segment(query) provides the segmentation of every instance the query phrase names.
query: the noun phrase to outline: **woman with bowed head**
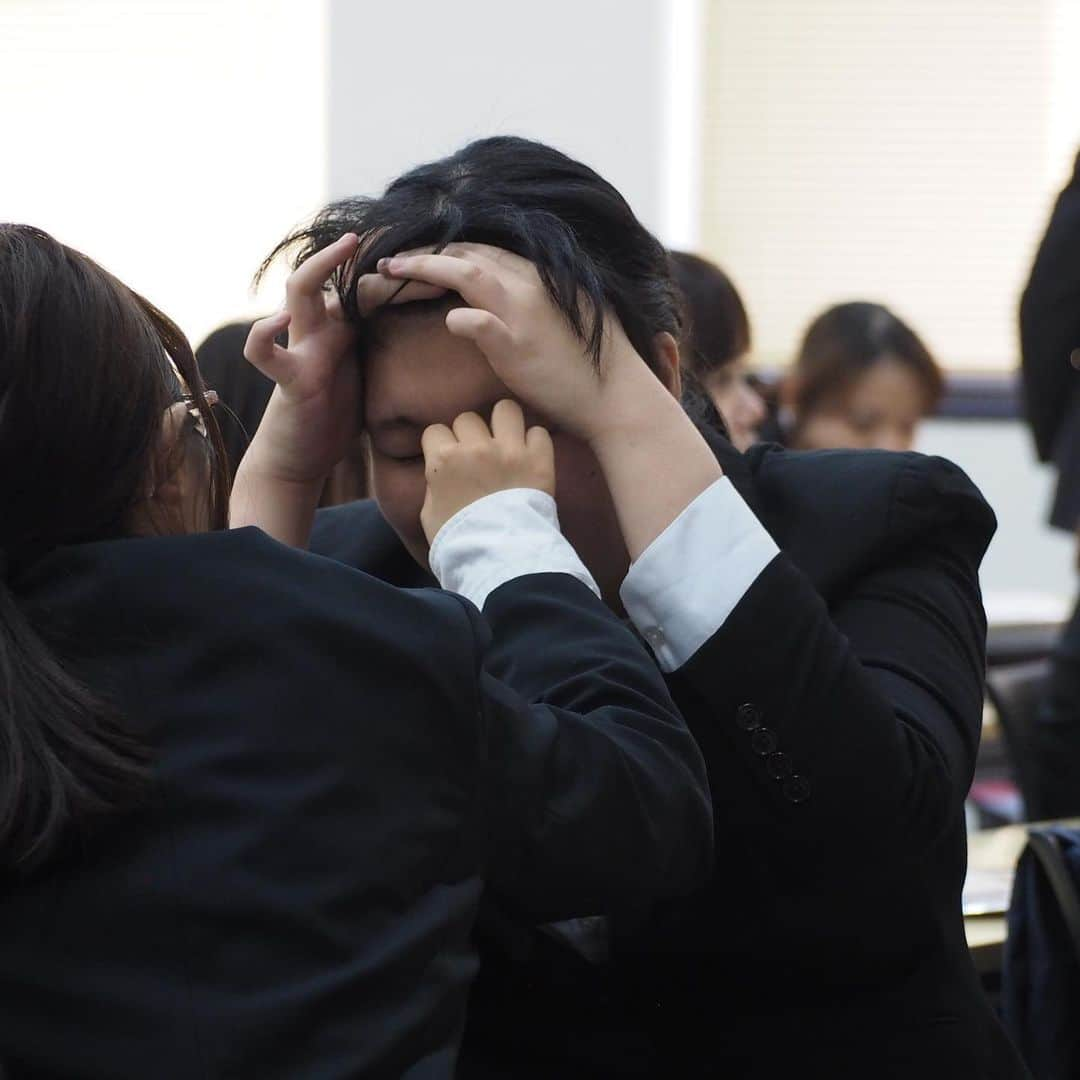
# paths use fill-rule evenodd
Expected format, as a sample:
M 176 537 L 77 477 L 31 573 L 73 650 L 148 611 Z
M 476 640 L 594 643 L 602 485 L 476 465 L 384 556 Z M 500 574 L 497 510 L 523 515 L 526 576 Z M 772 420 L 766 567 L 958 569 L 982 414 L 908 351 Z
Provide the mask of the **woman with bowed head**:
M 705 421 L 699 428 L 681 406 L 681 305 L 667 254 L 611 184 L 583 163 L 529 139 L 486 138 L 397 177 L 380 196 L 336 201 L 287 241 L 301 266 L 347 229 L 360 237 L 359 254 L 340 281 L 340 297 L 364 364 L 363 410 L 375 499 L 320 511 L 312 547 L 402 585 L 430 581 L 421 439 L 427 427 L 510 396 L 553 435 L 559 520 L 611 609 L 626 616 L 647 643 L 705 756 L 714 801 L 715 873 L 693 896 L 664 901 L 641 918 L 555 926 L 530 921 L 492 886 L 477 926 L 482 968 L 471 1001 L 461 1072 L 477 1076 L 786 1076 L 1018 1078 L 1025 1073 L 984 996 L 966 946 L 960 900 L 965 864 L 964 804 L 980 735 L 985 635 L 977 568 L 996 524 L 991 510 L 962 471 L 944 460 L 899 453 L 793 453 L 760 444 L 741 455 Z M 451 586 L 473 596 L 493 630 L 494 664 L 507 681 L 532 701 L 541 693 L 549 638 L 461 577 Z
M 484 422 L 468 418 L 425 432 L 426 502 L 423 517 L 437 573 L 454 574 L 464 558 L 523 622 L 542 624 L 559 646 L 548 651 L 543 699 L 531 704 L 489 674 L 489 628 L 468 601 L 443 591 L 406 592 L 300 549 L 327 472 L 349 450 L 359 383 L 352 333 L 324 285 L 356 256 L 357 237 L 345 234 L 289 278 L 286 312 L 253 327 L 248 356 L 278 384 L 228 508 L 214 403 L 181 332 L 163 314 L 85 256 L 29 226 L 0 225 L 0 849 L 0 1058 L 10 1077 L 451 1077 L 477 958 L 470 937 L 485 883 L 540 921 L 598 914 L 639 916 L 702 883 L 711 857 L 711 814 L 700 755 L 644 649 L 596 597 L 596 584 L 557 530 L 551 438 L 507 400 Z M 512 566 L 490 538 L 492 520 L 521 534 Z M 273 341 L 288 326 L 288 347 Z

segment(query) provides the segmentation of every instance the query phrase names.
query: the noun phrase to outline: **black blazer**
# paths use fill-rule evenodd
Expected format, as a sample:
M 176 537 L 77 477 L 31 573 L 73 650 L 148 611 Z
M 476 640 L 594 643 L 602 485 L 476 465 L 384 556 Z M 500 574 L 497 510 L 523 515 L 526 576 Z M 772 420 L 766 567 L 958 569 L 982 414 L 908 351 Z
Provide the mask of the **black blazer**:
M 1069 364 L 1070 351 L 1080 347 L 1080 155 L 1072 177 L 1058 197 L 1034 261 L 1020 304 L 1020 330 L 1025 411 L 1033 432 L 1040 461 L 1053 461 L 1058 469 L 1058 483 L 1051 512 L 1051 525 L 1074 531 L 1080 524 L 1080 374 Z
M 717 633 L 668 683 L 706 757 L 714 803 L 717 859 L 714 880 L 690 899 L 667 904 L 645 927 L 614 924 L 614 963 L 595 967 L 541 935 L 529 955 L 485 955 L 473 995 L 462 1072 L 466 1075 L 555 1075 L 572 1068 L 593 1076 L 1020 1077 L 1023 1068 L 984 998 L 966 947 L 960 903 L 966 855 L 963 803 L 972 776 L 980 729 L 985 628 L 976 570 L 996 524 L 991 510 L 961 471 L 947 462 L 914 454 L 838 451 L 795 453 L 759 446 L 744 457 L 712 439 L 723 466 L 782 548 Z M 500 590 L 484 606 L 494 632 L 493 665 L 527 697 L 537 692 L 543 676 L 541 649 L 527 649 Z M 347 516 L 366 534 L 348 555 L 377 559 L 394 575 L 406 569 L 369 507 L 327 511 L 319 538 L 344 540 Z
M 113 698 L 156 753 L 155 782 L 149 800 L 30 881 L 0 886 L 0 1056 L 12 1077 L 99 1078 L 450 1076 L 476 960 L 470 937 L 485 876 L 528 922 L 601 912 L 635 919 L 641 906 L 699 885 L 711 862 L 711 815 L 700 755 L 643 648 L 583 585 L 564 575 L 540 575 L 503 586 L 507 601 L 529 626 L 546 626 L 551 678 L 541 703 L 529 705 L 482 669 L 489 631 L 472 605 L 448 593 L 400 591 L 326 559 L 282 547 L 254 528 L 200 536 L 98 543 L 57 551 L 16 583 L 27 610 L 65 649 L 88 684 Z

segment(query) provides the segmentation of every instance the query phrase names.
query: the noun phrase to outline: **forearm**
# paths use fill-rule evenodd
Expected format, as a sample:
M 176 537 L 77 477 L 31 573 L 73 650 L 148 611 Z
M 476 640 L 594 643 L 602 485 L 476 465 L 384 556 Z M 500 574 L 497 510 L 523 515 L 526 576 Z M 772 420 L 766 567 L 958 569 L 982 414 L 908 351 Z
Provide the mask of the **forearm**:
M 520 909 L 541 920 L 616 913 L 632 918 L 659 897 L 685 894 L 700 884 L 712 866 L 711 808 L 701 754 L 669 698 L 664 681 L 637 641 L 592 594 L 565 575 L 542 575 L 516 580 L 493 593 L 483 612 L 493 636 L 484 664 L 502 683 L 489 682 L 486 693 L 490 760 L 505 800 L 492 815 L 496 842 L 489 874 L 492 887 Z M 522 703 L 512 710 L 508 687 Z
M 235 478 L 230 499 L 230 527 L 237 528 L 254 525 L 284 544 L 304 549 L 308 547 L 312 527 L 322 488 L 322 482 L 290 480 L 275 476 L 261 467 L 256 457 L 249 460 L 250 452 L 241 462 Z
M 680 403 L 639 360 L 619 376 L 620 384 L 611 388 L 605 424 L 589 440 L 605 477 L 631 561 L 636 560 L 691 502 L 724 474 L 711 450 L 682 409 Z

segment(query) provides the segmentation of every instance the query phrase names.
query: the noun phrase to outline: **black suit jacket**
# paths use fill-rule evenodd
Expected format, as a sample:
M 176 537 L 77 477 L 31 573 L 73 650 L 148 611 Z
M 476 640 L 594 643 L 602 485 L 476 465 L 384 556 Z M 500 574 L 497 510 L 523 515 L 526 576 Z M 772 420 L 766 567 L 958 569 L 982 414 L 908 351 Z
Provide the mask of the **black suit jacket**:
M 1051 524 L 1070 531 L 1080 526 L 1080 374 L 1069 365 L 1070 352 L 1080 346 L 1080 155 L 1072 177 L 1059 196 L 1037 253 L 1020 305 L 1020 330 L 1025 408 L 1041 461 L 1054 461 L 1060 475 L 1051 514 Z
M 489 630 L 471 604 L 444 592 L 403 592 L 326 559 L 285 548 L 253 529 L 199 536 L 100 543 L 57 551 L 16 584 L 23 603 L 96 691 L 110 695 L 156 753 L 150 799 L 31 880 L 0 887 L 0 1055 L 12 1077 L 443 1077 L 451 1075 L 476 961 L 470 938 L 484 877 L 527 922 L 602 912 L 634 918 L 641 906 L 699 884 L 711 863 L 711 815 L 700 756 L 644 649 L 583 585 L 564 575 L 540 575 L 504 586 L 525 624 L 547 627 L 551 680 L 541 701 L 529 705 L 483 670 Z
M 1023 1068 L 985 1000 L 966 948 L 960 904 L 966 854 L 963 801 L 972 777 L 981 721 L 985 628 L 976 570 L 996 524 L 989 508 L 958 467 L 919 455 L 840 451 L 799 454 L 760 446 L 742 458 L 721 441 L 711 440 L 727 472 L 782 548 L 717 633 L 668 683 L 706 757 L 713 796 L 717 843 L 714 879 L 690 899 L 666 904 L 645 927 L 615 925 L 614 963 L 598 968 L 541 937 L 528 958 L 486 954 L 472 1000 L 463 1072 L 468 1075 L 712 1076 L 959 1076 L 978 1078 L 1024 1076 Z M 494 632 L 493 665 L 527 697 L 537 692 L 544 676 L 540 652 L 505 634 L 515 621 L 497 590 L 484 607 Z M 345 555 L 381 559 L 391 574 L 406 570 L 369 506 L 327 512 L 322 540 L 351 518 L 366 534 Z

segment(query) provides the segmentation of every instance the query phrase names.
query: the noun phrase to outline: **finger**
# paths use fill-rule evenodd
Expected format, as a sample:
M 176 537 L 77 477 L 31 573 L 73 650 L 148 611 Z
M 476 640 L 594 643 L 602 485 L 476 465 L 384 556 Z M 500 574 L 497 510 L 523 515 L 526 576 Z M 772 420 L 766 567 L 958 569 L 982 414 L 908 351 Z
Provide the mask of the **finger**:
M 446 295 L 447 290 L 439 286 L 433 286 L 423 282 L 387 278 L 379 273 L 362 275 L 357 281 L 357 304 L 361 315 L 368 315 L 381 306 L 389 304 L 399 304 L 422 300 L 433 299 Z
M 444 424 L 435 424 L 426 428 L 421 437 L 421 448 L 425 461 L 425 466 L 429 468 L 440 459 L 444 452 L 456 446 L 458 441 L 451 429 Z
M 469 259 L 441 254 L 422 254 L 391 258 L 384 271 L 394 278 L 419 280 L 457 292 L 469 305 L 498 314 L 505 309 L 506 289 L 498 270 Z
M 441 250 L 441 254 L 452 255 L 474 261 L 486 267 L 494 272 L 509 273 L 516 277 L 531 281 L 538 279 L 538 273 L 534 264 L 522 256 L 502 248 L 487 244 L 463 241 L 448 244 Z
M 453 432 L 459 442 L 469 444 L 490 441 L 492 436 L 488 426 L 481 416 L 474 412 L 465 412 L 456 417 L 452 425 Z
M 428 245 L 415 248 L 407 249 L 396 254 L 402 257 L 410 257 L 416 255 L 423 254 L 436 253 L 438 250 L 435 245 Z M 389 256 L 378 259 L 376 266 L 376 270 L 385 276 L 390 276 L 388 270 L 390 261 L 393 256 Z
M 332 244 L 313 255 L 291 273 L 286 283 L 287 308 L 294 318 L 294 331 L 299 334 L 306 333 L 325 318 L 326 302 L 323 287 L 334 271 L 355 254 L 359 241 L 356 233 L 346 233 Z
M 491 433 L 496 440 L 520 447 L 525 443 L 525 424 L 524 415 L 520 405 L 512 399 L 503 399 L 496 403 L 492 411 L 491 426 Z
M 244 357 L 259 371 L 276 382 L 288 381 L 293 372 L 292 358 L 287 350 L 276 344 L 275 339 L 291 322 L 291 315 L 287 312 L 280 312 L 272 316 L 258 320 L 252 326 L 245 344 L 243 352 Z
M 513 344 L 513 338 L 507 325 L 495 315 L 487 311 L 474 308 L 455 308 L 446 314 L 445 324 L 449 332 L 455 336 L 470 340 L 478 347 L 490 363 L 508 352 Z
M 549 431 L 541 426 L 534 426 L 529 428 L 525 435 L 525 444 L 528 451 L 554 456 L 553 442 Z

